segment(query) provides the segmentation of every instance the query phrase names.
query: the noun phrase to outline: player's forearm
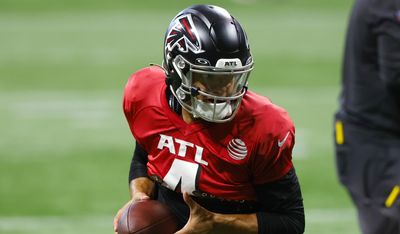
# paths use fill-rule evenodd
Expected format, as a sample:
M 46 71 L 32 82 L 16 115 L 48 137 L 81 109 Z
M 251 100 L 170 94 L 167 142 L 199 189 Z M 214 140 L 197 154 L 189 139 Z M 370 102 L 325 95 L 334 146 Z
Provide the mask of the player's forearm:
M 214 229 L 212 233 L 222 233 L 220 232 L 234 234 L 238 233 L 243 234 L 249 234 L 258 233 L 258 227 L 257 218 L 256 214 L 215 214 L 213 218 L 214 220 Z
M 153 181 L 147 177 L 138 177 L 140 178 L 133 179 L 130 183 L 130 189 L 131 197 L 134 198 L 138 193 L 142 193 L 150 197 L 152 196 L 154 189 L 154 181 Z
M 147 152 L 136 142 L 135 144 L 136 144 L 131 163 L 129 173 L 129 182 L 136 178 L 143 177 L 147 176 L 147 164 L 148 160 L 147 156 L 148 156 Z

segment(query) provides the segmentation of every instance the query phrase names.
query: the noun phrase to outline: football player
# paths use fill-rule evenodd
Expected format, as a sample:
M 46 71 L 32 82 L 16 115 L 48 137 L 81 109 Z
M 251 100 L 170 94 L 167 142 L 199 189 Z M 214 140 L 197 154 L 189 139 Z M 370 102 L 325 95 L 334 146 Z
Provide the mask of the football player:
M 123 109 L 136 143 L 129 175 L 130 189 L 132 198 L 124 207 L 133 202 L 145 199 L 156 199 L 168 205 L 179 222 L 179 234 L 192 233 L 219 233 L 227 231 L 231 233 L 275 233 L 284 234 L 303 233 L 305 223 L 302 197 L 300 187 L 292 161 L 292 152 L 295 132 L 293 124 L 286 111 L 275 105 L 268 99 L 248 90 L 248 79 L 254 64 L 246 34 L 239 22 L 224 9 L 216 6 L 208 5 L 195 5 L 180 12 L 172 21 L 165 35 L 163 65 L 147 67 L 133 74 L 127 83 L 123 99 Z M 114 229 L 118 229 L 117 224 L 123 208 L 117 214 L 114 221 Z

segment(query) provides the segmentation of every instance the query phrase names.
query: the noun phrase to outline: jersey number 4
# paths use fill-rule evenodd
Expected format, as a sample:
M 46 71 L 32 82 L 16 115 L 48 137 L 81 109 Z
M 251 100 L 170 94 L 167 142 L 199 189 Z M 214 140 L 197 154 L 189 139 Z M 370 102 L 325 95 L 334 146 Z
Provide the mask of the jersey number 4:
M 180 183 L 182 193 L 183 191 L 193 195 L 193 191 L 195 191 L 197 186 L 197 179 L 198 173 L 200 168 L 198 164 L 196 163 L 189 162 L 175 158 L 169 170 L 163 179 L 163 180 L 167 187 L 171 189 L 171 190 L 175 190 Z

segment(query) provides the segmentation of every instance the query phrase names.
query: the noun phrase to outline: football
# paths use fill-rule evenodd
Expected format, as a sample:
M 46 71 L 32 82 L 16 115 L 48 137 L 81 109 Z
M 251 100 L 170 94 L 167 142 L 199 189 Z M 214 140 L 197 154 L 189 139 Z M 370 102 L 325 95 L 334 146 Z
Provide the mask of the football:
M 175 218 L 169 209 L 166 205 L 158 201 L 154 200 L 146 200 L 142 201 L 133 203 L 126 208 L 121 216 L 119 220 L 118 227 L 118 234 L 174 234 L 177 230 L 177 222 Z

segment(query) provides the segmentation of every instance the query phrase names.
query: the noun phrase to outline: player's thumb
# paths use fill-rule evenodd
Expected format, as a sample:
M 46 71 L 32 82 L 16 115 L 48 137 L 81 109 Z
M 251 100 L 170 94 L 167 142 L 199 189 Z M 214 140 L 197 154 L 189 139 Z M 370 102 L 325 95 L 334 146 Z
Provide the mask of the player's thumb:
M 184 191 L 183 198 L 185 202 L 189 207 L 191 209 L 195 208 L 196 204 L 195 202 L 186 191 L 185 193 Z
M 114 231 L 116 234 L 118 231 L 118 227 L 119 219 L 121 218 L 122 214 L 127 207 L 131 204 L 131 201 L 129 201 L 120 209 L 119 210 L 115 216 L 113 221 Z
M 175 234 L 189 234 L 190 232 L 189 230 L 191 229 L 187 226 L 189 226 L 189 223 L 185 223 L 187 224 L 181 229 L 174 233 Z
M 184 228 L 174 233 L 175 234 L 185 234 L 190 233 L 184 229 L 186 228 Z

